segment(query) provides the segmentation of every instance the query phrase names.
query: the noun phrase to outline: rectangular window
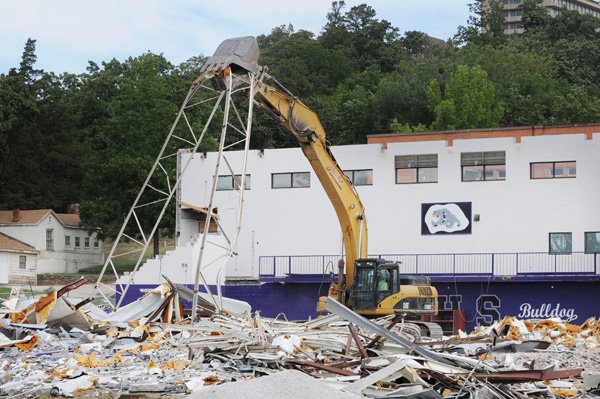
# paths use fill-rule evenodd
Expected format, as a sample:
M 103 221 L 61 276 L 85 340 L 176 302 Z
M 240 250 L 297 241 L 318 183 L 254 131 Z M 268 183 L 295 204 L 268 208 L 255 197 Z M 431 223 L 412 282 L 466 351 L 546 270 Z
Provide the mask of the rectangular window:
M 26 269 L 26 256 L 22 255 L 20 255 L 19 258 L 19 269 L 23 270 Z
M 94 239 L 94 247 L 97 248 L 99 247 L 99 239 L 100 238 L 96 237 Z
M 437 154 L 421 154 L 419 155 L 404 155 L 395 157 L 396 180 L 396 184 L 427 183 L 438 183 L 438 158 Z
M 462 182 L 479 181 L 506 180 L 506 170 L 505 151 L 494 151 L 492 152 L 477 152 L 461 153 Z
M 576 161 L 564 161 L 562 162 L 536 162 L 530 164 L 530 179 L 570 178 L 576 178 Z
M 301 188 L 310 187 L 310 172 L 295 172 L 293 173 L 276 173 L 272 174 L 272 188 Z
M 91 247 L 90 246 L 90 240 L 89 236 L 88 236 L 84 238 L 84 246 L 87 248 Z
M 65 246 L 70 246 L 71 244 L 71 237 L 67 235 L 65 235 Z
M 367 170 L 345 170 L 344 173 L 353 185 L 356 186 L 373 185 L 373 169 Z
M 53 229 L 46 229 L 46 250 L 51 251 L 55 250 L 54 249 L 53 244 L 54 246 L 53 239 Z
M 80 247 L 80 237 L 77 237 L 76 235 L 75 240 L 75 246 L 76 248 Z
M 552 254 L 572 254 L 572 233 L 561 232 L 563 233 L 549 233 L 549 252 Z
M 238 190 L 240 186 L 241 180 L 241 175 L 235 175 L 235 179 L 232 175 L 222 175 L 218 177 L 216 191 L 225 191 Z M 250 175 L 246 175 L 245 178 L 244 189 L 248 191 L 251 187 L 251 182 Z
M 586 232 L 585 235 L 585 252 L 588 253 L 600 253 L 600 232 Z

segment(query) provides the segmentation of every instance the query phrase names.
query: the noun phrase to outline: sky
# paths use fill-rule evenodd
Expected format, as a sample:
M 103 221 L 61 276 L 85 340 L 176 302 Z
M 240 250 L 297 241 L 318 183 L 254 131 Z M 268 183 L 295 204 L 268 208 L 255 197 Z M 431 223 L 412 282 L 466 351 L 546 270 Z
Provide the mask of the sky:
M 25 43 L 29 37 L 36 40 L 37 68 L 58 73 L 83 73 L 90 60 L 99 63 L 115 58 L 121 61 L 148 51 L 158 54 L 162 53 L 171 63 L 178 64 L 197 55 L 210 56 L 221 41 L 233 37 L 266 35 L 276 26 L 292 24 L 296 31 L 302 29 L 319 34 L 326 22 L 326 14 L 331 8 L 331 0 L 230 0 L 226 2 L 197 0 L 0 0 L 0 73 L 7 73 L 10 68 L 18 67 Z M 402 32 L 416 30 L 444 40 L 455 35 L 458 25 L 467 25 L 469 0 L 346 0 L 346 12 L 354 5 L 366 3 L 377 12 L 376 18 L 388 20 Z

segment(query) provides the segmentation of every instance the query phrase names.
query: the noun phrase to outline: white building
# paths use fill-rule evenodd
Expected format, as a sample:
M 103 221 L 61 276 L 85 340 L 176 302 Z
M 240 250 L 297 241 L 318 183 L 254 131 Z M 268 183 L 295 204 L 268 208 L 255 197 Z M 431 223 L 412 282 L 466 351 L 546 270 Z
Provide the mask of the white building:
M 0 284 L 31 284 L 35 285 L 37 282 L 37 260 L 38 250 L 29 245 L 0 232 Z
M 594 256 L 578 259 L 587 252 L 600 250 L 600 213 L 597 208 L 600 195 L 600 132 L 600 125 L 550 128 L 538 127 L 472 131 L 436 132 L 421 134 L 371 136 L 367 145 L 334 146 L 332 150 L 341 167 L 358 182 L 357 189 L 365 206 L 369 232 L 369 253 L 376 255 L 383 254 L 402 261 L 407 272 L 432 273 L 448 273 L 450 258 L 440 255 L 486 254 L 485 262 L 480 258 L 473 262 L 465 257 L 456 268 L 456 259 L 452 260 L 453 273 L 488 273 L 493 267 L 493 274 L 510 276 L 525 272 L 587 272 L 596 267 Z M 298 148 L 253 151 L 248 160 L 249 188 L 245 194 L 244 218 L 236 258 L 227 267 L 227 278 L 258 278 L 260 274 L 279 274 L 292 269 L 290 262 L 304 262 L 302 274 L 310 272 L 305 259 L 285 259 L 290 256 L 313 256 L 318 264 L 315 273 L 323 270 L 317 257 L 340 254 L 341 236 L 334 211 L 310 166 Z M 209 153 L 204 157 L 196 156 L 182 181 L 178 207 L 178 244 L 182 245 L 196 236 L 202 223 L 192 208 L 207 207 L 216 153 Z M 431 234 L 423 220 L 426 210 L 434 204 L 459 204 L 467 214 L 469 228 L 450 234 L 446 232 Z M 230 178 L 225 175 L 219 178 L 222 187 L 216 192 L 215 204 L 222 224 L 233 227 L 236 219 L 237 195 Z M 229 153 L 228 158 L 236 174 L 241 172 L 242 153 Z M 549 256 L 555 253 L 571 254 L 557 260 Z M 181 164 L 192 154 L 180 152 Z M 419 260 L 408 255 L 421 255 L 420 269 L 416 270 Z M 531 261 L 524 263 L 525 257 L 532 257 Z M 487 254 L 497 254 L 488 260 Z
M 11 211 L 0 211 L 0 232 L 10 236 L 29 245 L 39 252 L 37 256 L 37 273 L 56 273 L 75 272 L 90 267 L 99 265 L 103 263 L 102 242 L 95 233 L 89 234 L 79 226 L 80 220 L 78 214 L 58 214 L 49 209 L 33 210 L 20 210 L 16 209 Z
M 547 11 L 549 15 L 554 17 L 558 15 L 564 10 L 570 10 L 600 18 L 600 4 L 595 0 L 543 0 L 542 5 Z M 523 6 L 524 0 L 503 0 L 504 16 L 504 30 L 505 34 L 523 33 Z
M 365 207 L 369 233 L 369 254 L 400 262 L 400 273 L 429 276 L 437 289 L 442 318 L 460 309 L 468 329 L 511 315 L 521 318 L 560 317 L 571 322 L 599 316 L 597 307 L 600 283 L 600 124 L 579 126 L 511 128 L 369 136 L 369 144 L 332 147 L 332 153 L 355 185 Z M 289 319 L 302 319 L 315 316 L 316 297 L 326 294 L 329 282 L 334 280 L 342 246 L 340 228 L 332 206 L 301 150 L 293 148 L 256 151 L 249 153 L 242 222 L 236 254 L 226 265 L 224 295 L 249 302 L 252 308 L 272 317 L 284 311 Z M 209 202 L 217 153 L 194 155 L 177 195 L 177 219 L 178 248 L 163 257 L 149 261 L 136 273 L 126 299 L 132 301 L 166 276 L 173 282 L 191 284 Z M 228 237 L 218 234 L 212 225 L 208 258 L 218 259 L 237 222 L 239 195 L 228 168 L 219 173 L 214 202 L 215 212 Z M 236 176 L 242 173 L 243 152 L 228 152 L 227 161 Z M 184 165 L 193 154 L 180 150 L 178 165 Z M 214 287 L 217 272 L 207 270 L 206 281 Z M 451 320 L 443 319 L 446 328 L 454 326 Z

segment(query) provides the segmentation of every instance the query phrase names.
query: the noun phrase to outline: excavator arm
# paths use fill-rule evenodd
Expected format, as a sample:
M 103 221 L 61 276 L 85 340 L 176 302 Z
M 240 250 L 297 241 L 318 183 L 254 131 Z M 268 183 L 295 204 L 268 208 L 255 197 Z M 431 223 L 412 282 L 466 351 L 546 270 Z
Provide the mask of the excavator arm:
M 253 99 L 257 105 L 294 135 L 326 193 L 335 211 L 341 228 L 346 256 L 346 269 L 344 274 L 342 261 L 339 266 L 339 283 L 331 285 L 328 296 L 337 298 L 361 314 L 372 317 L 390 314 L 435 314 L 437 310 L 437 291 L 434 287 L 419 285 L 401 285 L 399 278 L 399 264 L 381 259 L 369 259 L 367 249 L 368 238 L 364 208 L 354 187 L 336 161 L 327 142 L 325 131 L 316 113 L 309 108 L 267 72 L 267 68 L 258 65 L 259 48 L 256 40 L 252 37 L 225 40 L 203 67 L 204 76 L 209 78 L 215 88 L 222 90 L 227 87 L 234 87 L 236 80 L 247 82 L 249 75 L 253 84 Z M 312 208 L 321 204 L 305 204 L 299 211 L 310 214 Z M 317 311 L 325 311 L 326 297 L 321 297 L 317 305 Z
M 267 108 L 279 117 L 279 122 L 293 134 L 298 139 L 298 143 L 325 191 L 336 213 L 341 228 L 346 256 L 346 277 L 345 286 L 347 290 L 351 289 L 354 280 L 356 259 L 366 257 L 368 240 L 366 222 L 363 205 L 354 187 L 345 175 L 335 159 L 326 140 L 326 133 L 316 113 L 299 100 L 294 97 L 263 80 L 258 86 L 257 99 L 260 105 Z
M 363 205 L 354 187 L 336 161 L 327 142 L 325 131 L 316 113 L 309 108 L 266 72 L 266 68 L 258 65 L 259 48 L 254 37 L 245 37 L 225 40 L 203 67 L 203 71 L 206 76 L 216 81 L 214 85 L 224 87 L 221 81 L 229 76 L 240 74 L 254 74 L 256 85 L 254 98 L 259 108 L 264 110 L 294 135 L 326 193 L 336 213 L 341 228 L 346 256 L 345 282 L 341 290 L 350 290 L 354 281 L 356 259 L 367 257 L 367 225 Z M 307 204 L 306 213 L 316 204 Z

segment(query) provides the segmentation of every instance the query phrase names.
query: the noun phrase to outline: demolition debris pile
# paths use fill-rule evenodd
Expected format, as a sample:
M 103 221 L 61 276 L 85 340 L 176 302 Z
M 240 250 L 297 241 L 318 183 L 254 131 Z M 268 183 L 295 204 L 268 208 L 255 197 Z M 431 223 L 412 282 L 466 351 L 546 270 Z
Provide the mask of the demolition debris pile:
M 128 395 L 204 398 L 341 398 L 501 398 L 572 397 L 584 394 L 597 395 L 600 381 L 600 323 L 592 318 L 579 326 L 555 320 L 535 322 L 506 318 L 489 327 L 437 341 L 418 336 L 412 326 L 398 319 L 383 318 L 373 321 L 365 319 L 333 300 L 327 301 L 329 315 L 305 322 L 288 322 L 284 318 L 270 319 L 250 314 L 247 306 L 230 300 L 224 307 L 229 311 L 217 313 L 211 303 L 201 299 L 203 317 L 193 323 L 184 316 L 181 301 L 190 299 L 190 291 L 167 282 L 116 312 L 106 313 L 87 300 L 65 295 L 86 281 L 81 280 L 39 298 L 11 298 L 0 305 L 0 396 L 19 398 L 44 396 L 88 397 Z

